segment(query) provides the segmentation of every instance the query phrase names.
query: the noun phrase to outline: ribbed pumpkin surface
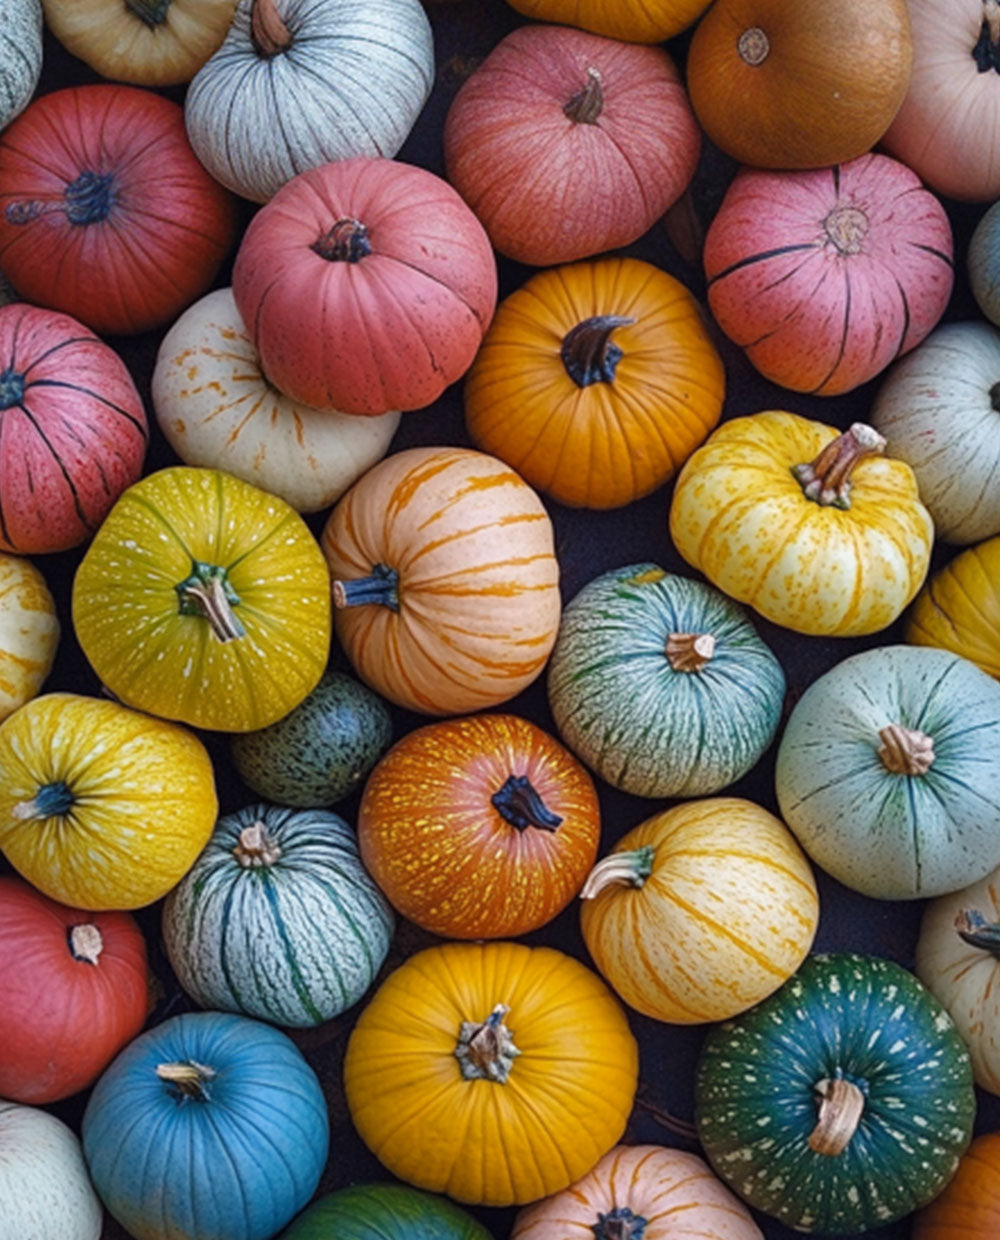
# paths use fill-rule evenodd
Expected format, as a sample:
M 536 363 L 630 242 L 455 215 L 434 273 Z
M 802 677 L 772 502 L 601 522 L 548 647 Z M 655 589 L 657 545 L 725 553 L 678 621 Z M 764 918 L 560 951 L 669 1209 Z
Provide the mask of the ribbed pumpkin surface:
M 60 634 L 60 626 L 53 598 L 39 569 L 26 559 L 0 553 L 0 721 L 40 691 L 53 663 Z
M 943 648 L 973 662 L 985 672 L 1000 681 L 1000 535 L 962 552 L 942 568 L 923 586 L 908 615 L 905 630 L 906 641 L 917 645 Z
M 320 1199 L 307 1209 L 283 1235 L 283 1240 L 490 1240 L 490 1233 L 470 1215 L 443 1197 L 434 1196 L 406 1186 L 387 1182 L 347 1186 Z
M 961 1160 L 958 1170 L 943 1192 L 914 1218 L 912 1240 L 994 1240 L 1000 1233 L 1000 1133 L 990 1133 L 977 1136 Z

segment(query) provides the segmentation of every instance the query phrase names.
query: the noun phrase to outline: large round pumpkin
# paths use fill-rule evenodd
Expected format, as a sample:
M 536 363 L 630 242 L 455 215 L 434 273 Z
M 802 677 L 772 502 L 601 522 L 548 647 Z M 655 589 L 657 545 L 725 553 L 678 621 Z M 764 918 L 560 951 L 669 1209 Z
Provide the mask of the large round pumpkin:
M 590 1169 L 620 1139 L 632 1105 L 637 1079 L 637 1049 L 621 1007 L 598 977 L 576 960 L 553 949 L 504 942 L 483 944 L 446 944 L 419 952 L 390 974 L 362 1012 L 349 1041 L 344 1063 L 344 1082 L 350 1115 L 362 1140 L 393 1174 L 419 1187 L 444 1192 L 458 1201 L 491 1205 L 522 1204 L 563 1189 Z
M 0 553 L 0 722 L 37 694 L 52 668 L 60 636 L 60 626 L 54 601 L 41 572 L 29 561 L 20 557 Z
M 967 549 L 943 566 L 923 587 L 908 614 L 904 631 L 906 641 L 917 645 L 943 648 L 971 661 L 994 678 L 1000 680 L 1000 535 Z
M 40 96 L 0 137 L 0 266 L 25 300 L 68 313 L 100 334 L 134 334 L 162 326 L 209 287 L 235 235 L 235 213 L 232 198 L 201 166 L 187 141 L 180 106 L 165 97 L 129 86 L 92 83 Z
M 77 569 L 72 596 L 73 622 L 81 648 L 102 682 L 125 704 L 198 727 L 237 732 L 258 729 L 286 715 L 319 681 L 328 659 L 331 622 L 328 574 L 316 540 L 301 517 L 281 499 L 222 471 L 176 466 L 146 476 L 126 491 L 114 506 Z
M 445 162 L 448 178 L 481 220 L 496 249 L 519 262 L 541 265 L 569 262 L 635 242 L 679 198 L 694 175 L 701 137 L 675 66 L 665 50 L 625 43 L 558 26 L 521 26 L 502 39 L 459 90 L 446 116 L 444 132 Z
M 269 380 L 288 396 L 313 407 L 367 415 L 425 407 L 468 369 L 493 315 L 497 293 L 496 260 L 481 224 L 449 185 L 425 169 L 388 160 L 359 158 L 333 162 L 298 175 L 255 215 L 243 238 L 233 271 L 233 294 Z
M 502 302 L 465 382 L 466 423 L 475 444 L 512 465 L 530 484 L 564 505 L 604 509 L 628 504 L 666 483 L 719 420 L 724 394 L 724 369 L 693 297 L 683 285 L 666 272 L 635 258 L 616 258 L 564 266 L 536 274 Z
M 0 549 L 25 554 L 56 552 L 76 546 L 93 534 L 122 490 L 140 477 L 147 446 L 147 422 L 143 404 L 123 359 L 71 316 L 16 303 L 0 308 L 0 354 L 5 368 L 0 373 Z
M 338 503 L 324 527 L 320 541 L 332 575 L 337 637 L 361 678 L 385 698 L 425 714 L 457 714 L 498 705 L 521 691 L 540 675 L 555 640 L 560 615 L 559 578 L 551 521 L 536 494 L 515 472 L 491 456 L 455 447 L 410 448 L 375 465 Z
M 957 1171 L 942 1193 L 916 1215 L 912 1227 L 912 1240 L 994 1240 L 1000 1232 L 1000 1133 L 983 1133 L 974 1139 L 961 1160 Z
M 508 0 L 512 7 L 529 18 L 574 26 L 616 39 L 644 43 L 656 43 L 672 37 L 690 25 L 707 7 L 709 0 L 645 0 L 640 4 L 619 0 Z
M 42 40 L 43 18 L 41 0 L 7 0 L 0 12 L 0 129 L 4 128 L 28 103 L 38 83 L 42 62 Z
M 125 912 L 89 913 L 53 902 L 19 879 L 0 876 L 0 992 L 5 997 L 0 1009 L 0 1096 L 16 1101 L 41 1105 L 65 1098 L 89 1086 L 126 1043 L 138 1034 L 146 1020 L 148 1004 L 145 939 L 133 918 Z
M 282 1236 L 282 1240 L 490 1240 L 490 1233 L 468 1213 L 443 1197 L 435 1196 L 407 1186 L 388 1183 L 352 1184 L 321 1198 L 309 1207 Z

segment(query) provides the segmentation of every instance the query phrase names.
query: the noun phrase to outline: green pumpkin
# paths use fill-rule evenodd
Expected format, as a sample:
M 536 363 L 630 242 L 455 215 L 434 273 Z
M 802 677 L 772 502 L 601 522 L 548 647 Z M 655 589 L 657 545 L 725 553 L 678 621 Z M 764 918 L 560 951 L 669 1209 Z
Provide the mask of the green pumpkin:
M 714 588 L 645 563 L 607 572 L 587 584 L 565 609 L 549 669 L 548 690 L 552 713 L 565 743 L 608 783 L 627 792 L 650 797 L 689 797 L 712 794 L 737 780 L 757 762 L 776 733 L 785 689 L 785 676 L 775 656 L 757 635 L 743 608 Z
M 797 702 L 781 740 L 776 763 L 776 789 L 782 817 L 817 864 L 847 886 L 877 899 L 907 899 L 940 895 L 976 883 L 1000 863 L 1000 684 L 967 660 L 942 649 L 899 645 L 872 649 L 848 658 L 814 682 Z
M 284 1026 L 312 1026 L 332 1018 L 356 1003 L 372 983 L 388 951 L 394 920 L 390 907 L 362 865 L 354 833 L 339 816 L 321 809 L 306 811 L 254 805 L 220 819 L 205 850 L 163 905 L 162 930 L 168 956 L 182 987 L 203 1007 L 243 1013 Z
M 490 1240 L 490 1233 L 466 1211 L 444 1198 L 409 1187 L 388 1183 L 349 1186 L 320 1199 L 302 1214 L 283 1235 L 282 1240 Z
M 811 956 L 792 979 L 756 1008 L 709 1031 L 697 1066 L 695 1085 L 697 1129 L 704 1151 L 718 1175 L 750 1205 L 805 1233 L 852 1235 L 885 1225 L 921 1207 L 945 1187 L 970 1139 L 976 1106 L 969 1055 L 948 1014 L 914 976 L 892 961 L 848 953 Z

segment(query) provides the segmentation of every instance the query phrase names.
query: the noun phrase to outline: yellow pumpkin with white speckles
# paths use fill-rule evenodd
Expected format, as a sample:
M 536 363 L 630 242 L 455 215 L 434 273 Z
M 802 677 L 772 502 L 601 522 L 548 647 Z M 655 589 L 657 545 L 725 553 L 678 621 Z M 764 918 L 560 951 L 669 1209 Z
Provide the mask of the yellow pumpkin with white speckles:
M 920 501 L 914 474 L 906 463 L 882 456 L 886 441 L 870 427 L 857 422 L 843 435 L 833 428 L 784 411 L 768 411 L 724 423 L 687 462 L 678 479 L 670 513 L 670 534 L 681 555 L 721 590 L 778 624 L 807 635 L 856 636 L 877 632 L 891 624 L 916 594 L 927 574 L 934 522 Z
M 21 557 L 0 553 L 0 722 L 38 693 L 51 669 L 58 643 L 60 631 L 55 605 L 41 572 L 29 561 Z

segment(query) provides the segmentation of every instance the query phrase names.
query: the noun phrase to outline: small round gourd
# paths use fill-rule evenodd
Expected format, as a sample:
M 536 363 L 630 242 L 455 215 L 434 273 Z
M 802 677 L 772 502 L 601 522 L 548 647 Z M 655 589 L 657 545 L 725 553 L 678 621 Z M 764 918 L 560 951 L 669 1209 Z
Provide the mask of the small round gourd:
M 922 588 L 907 616 L 904 634 L 906 641 L 916 645 L 943 648 L 972 662 L 985 672 L 1000 681 L 1000 535 L 962 552 L 942 567 Z
M 956 1173 L 941 1194 L 914 1216 L 911 1240 L 994 1240 L 1000 1232 L 1000 1133 L 983 1133 L 975 1138 L 962 1158 Z
M 548 670 L 548 699 L 558 729 L 566 744 L 608 783 L 633 794 L 652 797 L 686 797 L 712 793 L 733 783 L 755 764 L 771 742 L 778 728 L 786 681 L 778 660 L 756 633 L 742 608 L 711 587 L 645 562 L 606 572 L 586 585 L 566 607 Z
M 901 645 L 868 650 L 845 659 L 814 682 L 797 701 L 782 736 L 776 761 L 776 790 L 782 816 L 813 861 L 847 886 L 877 899 L 911 899 L 944 894 L 977 881 L 1000 863 L 1000 764 L 996 760 L 1000 738 L 1000 685 L 965 659 L 945 650 Z
M 286 1026 L 312 1026 L 332 1018 L 356 1003 L 370 986 L 387 953 L 393 929 L 392 911 L 361 863 L 354 834 L 340 817 L 323 809 L 299 810 L 253 805 L 221 818 L 202 854 L 165 902 L 162 920 L 163 942 L 180 983 L 203 1007 L 243 1013 Z
M 40 570 L 27 559 L 0 552 L 0 723 L 39 692 L 51 670 L 60 637 L 60 626 L 54 601 Z
M 7 0 L 0 12 L 0 129 L 5 128 L 28 104 L 38 83 L 41 72 L 43 17 L 41 0 Z
M 350 1184 L 320 1199 L 304 1212 L 282 1236 L 282 1240 L 490 1240 L 490 1233 L 468 1213 L 443 1197 L 429 1194 L 405 1185 L 388 1183 Z
M 993 324 L 1000 325 L 1000 203 L 995 202 L 981 217 L 972 234 L 967 250 L 967 265 L 970 288 L 981 311 Z

